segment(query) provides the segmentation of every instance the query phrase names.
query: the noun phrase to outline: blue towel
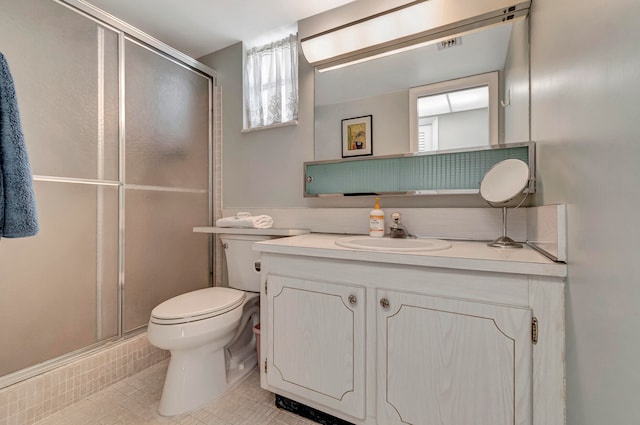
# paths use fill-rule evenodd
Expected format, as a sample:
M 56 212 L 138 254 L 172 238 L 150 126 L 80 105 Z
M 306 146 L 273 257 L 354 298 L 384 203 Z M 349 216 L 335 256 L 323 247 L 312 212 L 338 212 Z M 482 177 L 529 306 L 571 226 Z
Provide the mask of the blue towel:
M 0 52 L 0 237 L 15 238 L 33 236 L 38 232 L 39 227 L 32 178 L 20 120 L 14 84 L 9 68 L 4 56 Z

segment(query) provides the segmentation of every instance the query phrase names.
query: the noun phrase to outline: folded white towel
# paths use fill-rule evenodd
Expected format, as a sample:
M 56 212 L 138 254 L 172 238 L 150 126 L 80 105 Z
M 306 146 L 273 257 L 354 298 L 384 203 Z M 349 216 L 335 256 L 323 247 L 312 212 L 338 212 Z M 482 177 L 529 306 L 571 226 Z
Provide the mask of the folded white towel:
M 216 227 L 225 227 L 248 228 L 264 229 L 272 227 L 273 223 L 272 217 L 265 215 L 252 216 L 248 213 L 243 212 L 231 217 L 226 217 L 216 220 Z

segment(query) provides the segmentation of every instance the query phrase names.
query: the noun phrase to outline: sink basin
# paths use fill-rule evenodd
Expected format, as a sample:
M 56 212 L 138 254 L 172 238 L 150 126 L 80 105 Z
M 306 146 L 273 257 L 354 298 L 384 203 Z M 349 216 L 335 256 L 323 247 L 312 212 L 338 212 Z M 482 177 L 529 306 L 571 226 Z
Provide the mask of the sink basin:
M 368 236 L 352 236 L 338 239 L 335 242 L 336 245 L 347 248 L 378 251 L 393 252 L 407 252 L 434 251 L 447 249 L 451 247 L 450 243 L 446 241 L 438 239 L 417 239 L 381 238 L 376 238 Z

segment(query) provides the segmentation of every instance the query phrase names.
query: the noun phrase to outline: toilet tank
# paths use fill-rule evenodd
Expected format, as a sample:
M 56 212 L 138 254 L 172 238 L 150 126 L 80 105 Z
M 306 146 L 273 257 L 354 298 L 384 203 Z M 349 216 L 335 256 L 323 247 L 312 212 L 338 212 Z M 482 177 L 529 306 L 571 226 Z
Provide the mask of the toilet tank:
M 255 270 L 254 264 L 259 258 L 259 253 L 252 250 L 252 243 L 276 238 L 278 236 L 233 234 L 221 234 L 220 238 L 223 244 L 227 269 L 229 287 L 245 291 L 260 292 L 260 281 L 259 277 L 260 273 Z

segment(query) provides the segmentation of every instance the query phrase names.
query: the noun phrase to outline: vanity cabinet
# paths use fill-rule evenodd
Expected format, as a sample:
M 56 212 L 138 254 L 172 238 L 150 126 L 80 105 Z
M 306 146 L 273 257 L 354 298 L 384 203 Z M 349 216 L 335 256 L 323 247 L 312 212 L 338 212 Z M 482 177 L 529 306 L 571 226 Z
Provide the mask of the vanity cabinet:
M 512 307 L 426 296 L 383 289 L 377 291 L 377 352 L 378 422 L 386 424 L 463 424 L 486 425 L 530 424 L 532 347 L 531 338 L 531 309 Z
M 266 295 L 268 307 L 267 325 L 270 330 L 267 334 L 267 349 L 269 360 L 265 367 L 267 379 L 271 386 L 315 401 L 336 410 L 361 419 L 365 418 L 365 327 L 365 288 L 360 286 L 333 284 L 315 280 L 294 279 L 276 275 L 268 275 Z
M 418 425 L 561 425 L 565 423 L 564 400 L 564 287 L 563 276 L 540 276 L 527 273 L 531 268 L 509 265 L 502 271 L 495 271 L 496 262 L 455 263 L 437 260 L 417 266 L 416 256 L 351 253 L 345 250 L 313 249 L 284 247 L 288 242 L 275 240 L 261 246 L 261 322 L 261 387 L 357 425 L 413 424 Z M 564 269 L 556 268 L 551 273 L 562 275 Z M 442 267 L 452 263 L 457 267 Z

